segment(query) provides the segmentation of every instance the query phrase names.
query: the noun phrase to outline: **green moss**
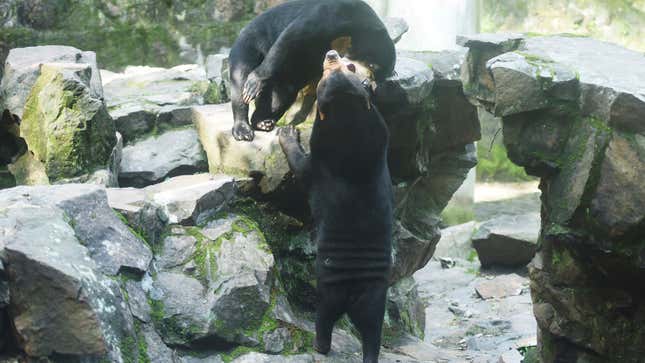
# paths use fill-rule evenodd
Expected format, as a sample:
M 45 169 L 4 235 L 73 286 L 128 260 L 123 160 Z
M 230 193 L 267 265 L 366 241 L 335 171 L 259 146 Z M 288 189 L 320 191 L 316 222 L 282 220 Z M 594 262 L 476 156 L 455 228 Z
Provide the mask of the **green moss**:
M 468 261 L 471 262 L 475 262 L 476 259 L 478 259 L 478 255 L 476 250 L 475 249 L 471 249 L 467 258 Z
M 221 358 L 224 363 L 229 363 L 238 358 L 244 355 L 255 351 L 254 349 L 249 347 L 243 346 L 239 346 L 232 350 L 231 352 L 220 355 Z

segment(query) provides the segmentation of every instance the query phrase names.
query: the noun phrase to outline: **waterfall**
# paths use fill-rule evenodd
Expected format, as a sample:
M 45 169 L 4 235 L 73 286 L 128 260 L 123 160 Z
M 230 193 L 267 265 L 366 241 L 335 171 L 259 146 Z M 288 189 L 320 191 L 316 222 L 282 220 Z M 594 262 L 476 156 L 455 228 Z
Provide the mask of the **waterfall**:
M 397 17 L 404 18 L 410 27 L 409 31 L 396 46 L 400 49 L 425 51 L 423 50 L 443 50 L 456 48 L 455 37 L 460 34 L 471 34 L 479 31 L 479 18 L 480 0 L 364 0 L 370 4 L 381 17 Z

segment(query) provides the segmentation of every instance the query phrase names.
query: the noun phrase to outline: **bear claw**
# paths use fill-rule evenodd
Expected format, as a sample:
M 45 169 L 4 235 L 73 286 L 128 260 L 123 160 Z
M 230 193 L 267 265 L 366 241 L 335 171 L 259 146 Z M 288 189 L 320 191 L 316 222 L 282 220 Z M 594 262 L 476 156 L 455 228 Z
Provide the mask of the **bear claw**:
M 242 96 L 242 99 L 244 103 L 248 104 L 256 98 L 260 91 L 263 85 L 262 79 L 259 79 L 255 73 L 250 73 L 244 85 Z

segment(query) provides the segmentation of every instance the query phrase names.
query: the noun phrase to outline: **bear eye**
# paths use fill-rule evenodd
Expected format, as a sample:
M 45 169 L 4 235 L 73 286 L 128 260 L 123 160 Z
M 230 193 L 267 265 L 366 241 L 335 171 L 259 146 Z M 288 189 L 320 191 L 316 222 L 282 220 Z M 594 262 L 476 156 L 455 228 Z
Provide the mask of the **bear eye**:
M 354 64 L 348 64 L 347 67 L 352 73 L 356 73 L 356 68 Z

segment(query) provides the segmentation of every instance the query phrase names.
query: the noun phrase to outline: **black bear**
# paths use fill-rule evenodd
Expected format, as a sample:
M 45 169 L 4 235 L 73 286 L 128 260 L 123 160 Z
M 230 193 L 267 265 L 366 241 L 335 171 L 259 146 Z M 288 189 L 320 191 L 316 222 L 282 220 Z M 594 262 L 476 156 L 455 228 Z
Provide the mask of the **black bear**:
M 386 28 L 371 8 L 361 0 L 293 0 L 269 9 L 249 23 L 242 31 L 231 49 L 230 56 L 231 98 L 234 117 L 233 136 L 238 140 L 252 141 L 254 137 L 254 130 L 271 131 L 276 123 L 293 103 L 299 90 L 309 83 L 317 81 L 320 76 L 320 66 L 327 50 L 332 49 L 332 44 L 339 39 L 346 39 L 348 53 L 344 55 L 373 69 L 375 81 L 382 81 L 393 72 L 395 61 L 395 50 Z M 250 125 L 248 120 L 249 103 L 255 99 L 255 108 Z
M 345 312 L 361 334 L 363 350 L 363 362 L 378 362 L 381 335 L 391 263 L 391 247 L 393 216 L 393 191 L 387 163 L 388 130 L 382 117 L 370 100 L 370 91 L 361 79 L 353 74 L 354 67 L 345 64 L 337 52 L 332 50 L 326 56 L 323 75 L 317 88 L 318 110 L 310 141 L 310 154 L 306 155 L 298 140 L 298 132 L 294 127 L 281 128 L 278 132 L 281 147 L 285 153 L 290 167 L 298 179 L 306 185 L 309 193 L 309 202 L 315 226 L 315 240 L 318 250 L 316 264 L 318 299 L 314 348 L 325 355 L 330 350 L 332 330 L 336 322 Z

